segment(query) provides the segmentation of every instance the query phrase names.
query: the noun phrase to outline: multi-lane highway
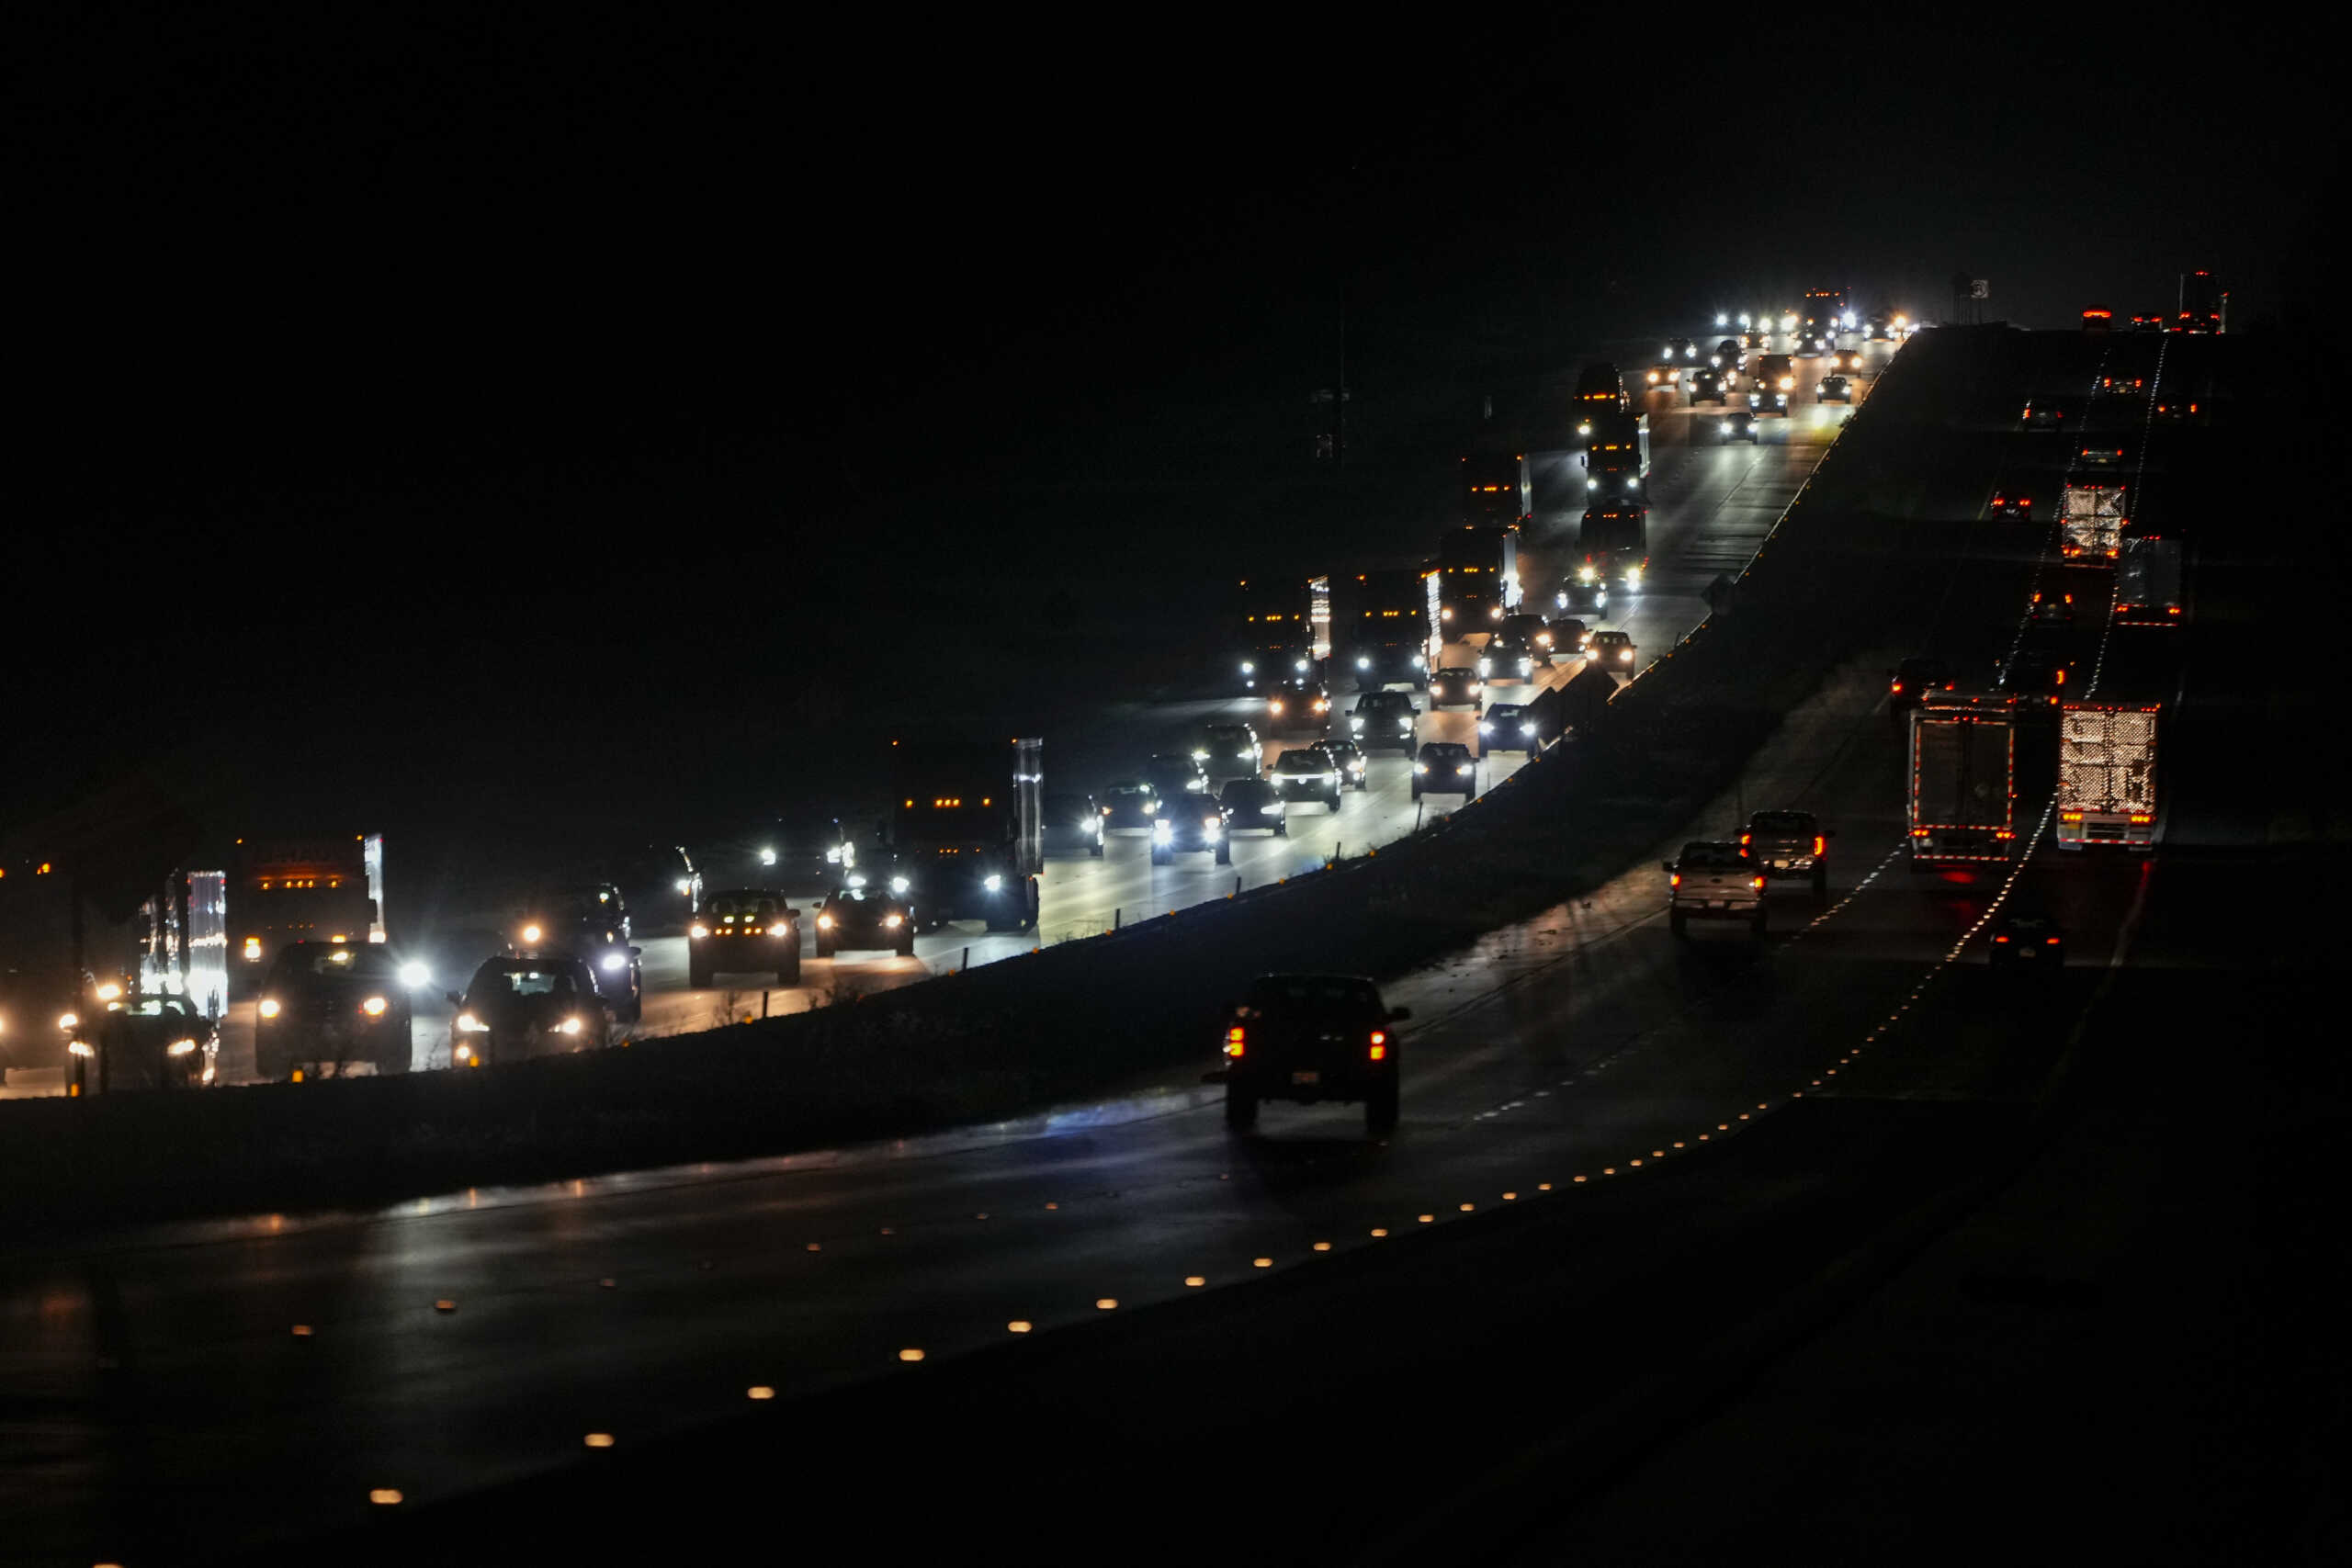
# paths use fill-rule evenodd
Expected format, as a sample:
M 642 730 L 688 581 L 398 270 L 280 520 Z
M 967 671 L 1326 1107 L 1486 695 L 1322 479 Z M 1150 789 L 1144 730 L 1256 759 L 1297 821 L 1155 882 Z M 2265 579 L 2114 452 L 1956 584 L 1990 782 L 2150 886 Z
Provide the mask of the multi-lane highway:
M 2057 914 L 2091 965 L 2125 954 L 2137 869 L 2041 854 L 2016 870 L 1916 877 L 1905 864 L 1901 746 L 1885 713 L 1883 663 L 1909 649 L 1881 649 L 1852 663 L 1786 721 L 1736 784 L 1668 840 L 1734 831 L 1744 807 L 1810 808 L 1839 829 L 1828 899 L 1775 889 L 1769 952 L 1669 938 L 1653 855 L 1596 892 L 1387 985 L 1387 1000 L 1412 1009 L 1398 1135 L 1369 1145 L 1351 1109 L 1271 1107 L 1257 1138 L 1228 1135 L 1211 1090 L 1173 1073 L 1119 1100 L 907 1143 L 508 1190 L 466 1191 L 364 1215 L 277 1215 L 136 1231 L 15 1258 L 5 1297 L 16 1382 L 43 1416 L 3 1427 L 12 1517 L 35 1552 L 182 1560 L 365 1522 L 374 1494 L 413 1507 L 773 1407 L 783 1431 L 794 1402 L 1180 1299 L 1221 1294 L 1245 1308 L 1257 1283 L 1351 1259 L 1515 1205 L 1573 1204 L 1581 1186 L 1643 1179 L 1806 1097 L 1880 1100 L 1969 1097 L 2019 1069 L 2003 1030 L 1951 1005 L 1984 995 L 1976 939 L 2000 900 L 2026 897 Z M 1951 657 L 1997 666 L 2042 555 L 2029 530 L 1992 527 L 1950 570 L 1936 624 Z M 1724 510 L 1758 480 L 1750 453 L 1663 440 L 1657 482 L 1713 499 L 1657 546 L 1661 602 L 1696 592 L 1735 525 Z M 1136 847 L 1048 882 L 1047 920 L 1083 921 L 1168 885 Z M 1980 506 L 1987 474 L 1923 475 L 1922 518 L 1964 516 Z M 1240 851 L 1231 874 L 1269 879 L 1304 844 Z M 1407 826 L 1400 774 L 1349 807 Z M 2042 821 L 2048 780 L 2028 778 L 2020 816 Z M 2062 1015 L 2083 999 L 2071 983 L 2034 1004 Z M 1310 1390 L 1348 1370 L 1296 1369 Z M 1423 1455 L 1430 1433 L 1383 1436 Z M 1198 711 L 1136 718 L 1147 731 Z
M 1114 834 L 1102 858 L 1052 857 L 1042 880 L 1040 922 L 1034 932 L 989 934 L 970 924 L 922 934 L 910 960 L 876 953 L 817 960 L 806 931 L 802 986 L 780 988 L 747 976 L 699 989 L 689 986 L 684 937 L 644 938 L 645 1018 L 629 1032 L 643 1037 L 687 1032 L 743 1017 L 801 1011 L 821 999 L 889 987 L 1104 931 L 1262 886 L 1396 840 L 1459 807 L 1453 795 L 1412 800 L 1410 758 L 1385 750 L 1371 757 L 1366 790 L 1348 794 L 1336 814 L 1304 804 L 1291 811 L 1288 836 L 1237 835 L 1229 867 L 1197 854 L 1155 868 L 1143 834 Z M 1563 420 L 1556 446 L 1530 453 L 1535 513 L 1522 549 L 1521 577 L 1529 609 L 1632 635 L 1640 669 L 1660 658 L 1708 615 L 1707 589 L 1718 577 L 1736 577 L 1804 484 L 1856 406 L 1818 403 L 1811 390 L 1827 361 L 1796 358 L 1799 386 L 1789 417 L 1758 418 L 1756 444 L 1725 442 L 1718 428 L 1724 407 L 1691 404 L 1682 392 L 1653 389 L 1634 400 L 1652 423 L 1651 564 L 1641 592 L 1616 595 L 1602 612 L 1560 610 L 1553 599 L 1574 563 L 1587 494 L 1582 459 Z M 1129 702 L 1090 714 L 1046 739 L 1048 789 L 1094 789 L 1136 773 L 1143 759 L 1201 723 L 1246 722 L 1260 726 L 1268 762 L 1314 735 L 1268 729 L 1262 698 Z M 439 993 L 465 977 L 447 974 L 417 998 L 413 1061 L 418 1069 L 447 1066 L 449 1011 Z M 1416 741 L 1460 741 L 1481 752 L 1475 715 L 1466 709 L 1430 710 L 1423 694 Z M 251 1079 L 251 1001 L 232 1007 L 223 1031 L 222 1076 L 232 1083 Z M 1488 687 L 1488 702 L 1511 702 L 1575 678 L 1583 660 L 1564 657 L 1530 684 L 1504 682 Z M 1482 758 L 1476 781 L 1482 793 L 1498 786 L 1529 760 L 1509 750 Z M 1848 339 L 1865 355 L 1857 403 L 1898 347 Z M 1637 389 L 1651 346 L 1645 342 L 1606 345 Z M 757 884 L 757 866 L 714 870 L 714 875 Z M 1475 663 L 1476 647 L 1448 646 L 1446 662 Z M 1544 389 L 1565 406 L 1565 378 Z M 1334 707 L 1352 701 L 1343 682 Z M 1431 547 L 1442 519 L 1430 519 Z

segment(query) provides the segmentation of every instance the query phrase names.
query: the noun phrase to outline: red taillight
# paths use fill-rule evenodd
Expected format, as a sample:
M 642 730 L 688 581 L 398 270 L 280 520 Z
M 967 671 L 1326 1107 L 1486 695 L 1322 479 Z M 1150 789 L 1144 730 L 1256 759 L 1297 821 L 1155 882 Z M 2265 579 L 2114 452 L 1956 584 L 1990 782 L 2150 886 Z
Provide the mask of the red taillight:
M 1766 879 L 1761 875 L 1751 878 L 1751 885 L 1754 889 L 1759 891 L 1763 890 L 1766 885 Z
M 1896 681 L 1891 683 L 1891 690 L 1894 694 L 1900 694 L 1904 689 L 1903 682 Z
M 1744 832 L 1740 835 L 1739 843 L 1744 848 L 1749 847 L 1751 840 L 1751 834 Z
M 2006 935 L 1996 935 L 1993 940 L 1997 944 L 2009 942 L 2011 939 Z
M 2055 680 L 2057 684 L 2063 685 L 2065 681 L 2066 672 L 2063 668 L 2055 671 Z
M 2061 940 L 2059 937 L 2053 936 L 2045 939 L 2045 945 L 2060 945 Z
M 1370 1037 L 1369 1059 L 1375 1062 L 1385 1060 L 1386 1053 L 1386 1037 L 1384 1032 L 1374 1031 Z
M 1678 872 L 1677 874 L 1669 874 L 1669 887 L 1679 887 L 1681 879 Z
M 1816 858 L 1826 854 L 1826 836 L 1818 835 L 1815 838 L 1813 853 Z
M 1233 1057 L 1239 1057 L 1245 1054 L 1245 1029 L 1236 1024 L 1228 1029 L 1224 1048 L 1227 1055 Z

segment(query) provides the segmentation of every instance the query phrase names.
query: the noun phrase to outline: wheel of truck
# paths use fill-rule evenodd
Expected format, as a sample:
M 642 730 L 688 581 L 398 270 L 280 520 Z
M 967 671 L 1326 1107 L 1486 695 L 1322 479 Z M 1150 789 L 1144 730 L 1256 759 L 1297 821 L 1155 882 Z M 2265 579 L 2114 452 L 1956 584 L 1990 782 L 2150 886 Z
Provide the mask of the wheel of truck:
M 1760 905 L 1751 923 L 1751 937 L 1759 942 L 1764 940 L 1767 934 L 1767 917 L 1765 909 Z
M 1419 784 L 1416 783 L 1412 787 L 1410 793 L 1410 798 L 1415 801 L 1420 801 L 1423 792 Z
M 1104 856 L 1105 845 L 1099 840 L 1090 847 L 1089 852 L 1091 858 L 1101 859 Z
M 1287 822 L 1286 817 L 1279 822 L 1274 829 L 1275 837 L 1287 837 Z
M 1688 935 L 1686 916 L 1679 910 L 1669 910 L 1669 931 L 1675 938 L 1687 940 Z
M 1156 847 L 1151 852 L 1150 860 L 1153 866 L 1163 866 L 1170 863 L 1171 856 L 1168 851 Z
M 1214 863 L 1218 865 L 1229 865 L 1231 862 L 1230 843 L 1221 840 L 1214 852 Z
M 695 963 L 690 960 L 689 976 L 691 987 L 695 989 L 707 988 L 712 984 L 713 971 L 707 964 Z
M 1327 810 L 1336 814 L 1340 808 L 1342 804 L 1342 793 L 1336 789 L 1327 799 Z
M 778 986 L 786 987 L 797 987 L 800 982 L 801 962 L 799 954 L 795 951 L 786 962 L 779 964 L 776 973 Z
M 1816 865 L 1812 875 L 1812 886 L 1815 897 L 1820 900 L 1826 900 L 1829 891 L 1826 867 Z
M 1368 1134 L 1374 1137 L 1384 1136 L 1394 1131 L 1399 1119 L 1399 1085 L 1393 1075 L 1373 1088 L 1365 1102 L 1365 1122 Z
M 829 959 L 832 957 L 835 950 L 833 942 L 824 934 L 820 932 L 816 941 L 815 947 L 815 955 L 820 959 Z
M 1225 1122 L 1230 1129 L 1245 1131 L 1254 1127 L 1258 1120 L 1259 1097 L 1252 1091 L 1228 1083 L 1224 1107 Z
M 1041 911 L 1042 893 L 1038 879 L 1031 878 L 1026 885 L 1024 922 L 1022 929 L 1034 931 L 1039 923 Z
M 910 959 L 914 954 L 914 938 L 910 931 L 899 939 L 894 950 L 899 957 Z

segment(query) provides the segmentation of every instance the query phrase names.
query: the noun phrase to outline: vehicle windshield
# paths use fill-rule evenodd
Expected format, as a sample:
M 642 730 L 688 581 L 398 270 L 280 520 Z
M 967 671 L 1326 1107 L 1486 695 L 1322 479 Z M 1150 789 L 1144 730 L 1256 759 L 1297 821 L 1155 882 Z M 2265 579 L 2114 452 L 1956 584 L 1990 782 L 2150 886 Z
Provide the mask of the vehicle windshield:
M 1247 993 L 1245 1006 L 1261 1015 L 1274 1019 L 1358 1014 L 1379 1018 L 1383 1012 L 1380 997 L 1373 982 L 1363 977 L 1338 976 L 1268 976 L 1253 980 Z
M 1116 798 L 1147 798 L 1156 795 L 1155 791 L 1150 784 L 1139 781 L 1115 784 L 1108 786 L 1107 795 Z
M 1490 722 L 1504 722 L 1518 718 L 1524 710 L 1522 705 L 1494 705 L 1487 709 L 1487 717 Z
M 1474 672 L 1466 668 L 1450 667 L 1435 671 L 1437 679 L 1452 682 L 1470 679 Z
M 1251 738 L 1248 730 L 1238 726 L 1220 726 L 1211 728 L 1207 733 L 1210 740 L 1220 749 L 1238 749 L 1251 744 Z
M 510 998 L 570 997 L 578 994 L 571 968 L 526 962 L 502 964 L 494 962 L 483 965 L 476 974 L 471 989 L 477 998 Z
M 1814 832 L 1814 819 L 1809 814 L 1792 812 L 1758 812 L 1751 818 L 1750 829 L 1752 833 L 1792 834 L 1808 835 Z
M 316 978 L 334 980 L 385 980 L 396 977 L 399 966 L 393 956 L 380 946 L 356 944 L 312 945 L 300 943 L 280 953 L 273 980 L 281 984 Z
M 1278 761 L 1277 771 L 1284 773 L 1313 773 L 1328 771 L 1329 764 L 1329 755 L 1315 747 L 1287 750 Z
M 1745 864 L 1738 846 L 1721 842 L 1687 842 L 1677 863 L 1684 869 L 1711 867 L 1741 867 Z
M 777 911 L 779 902 L 775 895 L 759 890 L 738 890 L 720 893 L 707 897 L 701 913 L 706 917 L 724 919 L 734 918 L 764 920 L 773 918 Z
M 197 1015 L 194 1007 L 183 998 L 154 995 L 145 995 L 126 999 L 119 1009 L 109 1010 L 116 1013 L 144 1017 L 180 1017 L 192 1019 Z

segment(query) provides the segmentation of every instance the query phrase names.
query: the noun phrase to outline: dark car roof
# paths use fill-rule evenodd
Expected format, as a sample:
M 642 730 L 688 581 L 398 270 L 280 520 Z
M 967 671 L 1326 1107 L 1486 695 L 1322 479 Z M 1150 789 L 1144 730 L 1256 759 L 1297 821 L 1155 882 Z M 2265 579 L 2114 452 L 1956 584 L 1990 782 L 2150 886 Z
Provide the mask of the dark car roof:
M 1811 812 L 1789 810 L 1765 810 L 1753 813 L 1749 820 L 1750 832 L 1812 831 L 1816 819 Z

